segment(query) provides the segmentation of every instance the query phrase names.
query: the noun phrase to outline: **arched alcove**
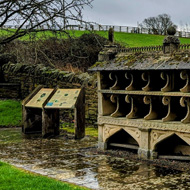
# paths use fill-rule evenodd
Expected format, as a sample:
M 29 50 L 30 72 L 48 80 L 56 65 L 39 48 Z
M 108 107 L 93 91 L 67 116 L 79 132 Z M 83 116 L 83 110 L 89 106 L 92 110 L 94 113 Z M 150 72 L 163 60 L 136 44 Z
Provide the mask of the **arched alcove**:
M 185 141 L 175 134 L 172 135 L 158 143 L 155 148 L 155 150 L 158 154 L 159 155 L 163 155 L 180 156 L 185 156 L 190 155 L 190 147 Z
M 124 148 L 128 149 L 132 149 L 136 151 L 138 150 L 139 146 L 138 142 L 128 133 L 125 130 L 121 129 L 121 130 L 117 132 L 110 137 L 107 142 L 108 148 L 109 149 L 113 148 L 114 147 Z

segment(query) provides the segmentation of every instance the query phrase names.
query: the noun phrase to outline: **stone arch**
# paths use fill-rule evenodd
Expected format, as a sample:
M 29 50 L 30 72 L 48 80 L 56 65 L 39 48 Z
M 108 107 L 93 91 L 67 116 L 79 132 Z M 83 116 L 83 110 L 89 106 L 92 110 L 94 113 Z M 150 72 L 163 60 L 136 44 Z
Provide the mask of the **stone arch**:
M 139 146 L 140 146 L 140 131 L 138 129 L 134 130 L 136 129 L 125 128 L 124 129 L 130 136 L 136 140 Z
M 153 135 L 152 139 L 153 142 L 151 148 L 153 150 L 155 150 L 155 148 L 157 145 L 158 144 L 165 140 L 166 139 L 172 136 L 172 135 L 176 135 L 189 145 L 190 145 L 190 133 L 187 137 L 187 133 L 185 136 L 184 134 L 171 132 L 172 133 L 166 133 L 165 135 L 165 133 L 159 136 L 158 134 L 157 136 L 157 133 L 155 133 L 152 135 L 156 134 L 157 137 L 156 136 L 155 140 Z
M 186 134 L 176 133 L 174 133 L 178 136 L 189 145 L 190 145 L 190 134 Z
M 165 135 L 155 143 L 154 148 L 155 151 L 158 152 L 159 155 L 176 155 L 180 154 L 181 155 L 185 155 L 184 152 L 189 152 L 190 154 L 190 147 L 187 141 L 180 135 L 176 133 L 170 133 L 166 138 L 166 135 Z
M 110 136 L 108 136 L 110 137 L 106 139 L 106 143 L 108 144 L 108 147 L 110 143 L 123 144 L 134 145 L 139 147 L 139 141 L 135 140 L 137 139 L 133 137 L 135 136 L 129 131 L 124 129 L 125 128 L 120 128 L 120 129 L 116 131 Z
M 113 137 L 113 135 L 123 129 L 120 127 L 113 128 L 108 126 L 106 126 L 104 130 L 104 142 L 106 142 L 107 144 L 107 142 L 112 135 Z
M 158 143 L 159 144 L 160 143 L 171 136 L 175 134 L 176 133 L 172 132 L 170 133 L 165 133 L 160 135 L 159 133 L 153 133 L 151 136 L 151 143 L 152 141 L 151 145 L 151 149 L 154 150 L 155 150 L 155 149 Z
M 127 133 L 133 138 L 134 138 L 135 142 L 136 140 L 139 146 L 140 144 L 140 131 L 137 129 L 130 128 L 120 127 L 113 128 L 108 126 L 106 126 L 105 129 L 104 138 L 104 142 L 108 142 L 109 138 L 120 131 L 123 130 Z

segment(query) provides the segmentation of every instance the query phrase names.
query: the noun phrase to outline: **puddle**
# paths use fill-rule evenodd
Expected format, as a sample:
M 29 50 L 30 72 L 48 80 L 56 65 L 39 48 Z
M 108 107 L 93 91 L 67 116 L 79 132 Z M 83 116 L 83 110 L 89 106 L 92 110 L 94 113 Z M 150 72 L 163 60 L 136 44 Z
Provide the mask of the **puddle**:
M 117 158 L 106 155 L 98 155 L 85 149 L 85 148 L 97 146 L 97 139 L 89 137 L 79 141 L 75 141 L 71 136 L 61 136 L 58 138 L 50 139 L 32 138 L 24 138 L 21 133 L 21 129 L 0 129 L 0 157 L 2 161 L 8 162 L 14 165 L 36 173 L 49 176 L 57 179 L 93 189 L 119 189 L 126 190 L 130 189 L 134 190 L 147 189 L 151 190 L 158 189 L 158 190 L 165 189 L 190 189 L 190 174 L 183 172 L 163 168 L 134 161 L 127 160 L 123 158 Z

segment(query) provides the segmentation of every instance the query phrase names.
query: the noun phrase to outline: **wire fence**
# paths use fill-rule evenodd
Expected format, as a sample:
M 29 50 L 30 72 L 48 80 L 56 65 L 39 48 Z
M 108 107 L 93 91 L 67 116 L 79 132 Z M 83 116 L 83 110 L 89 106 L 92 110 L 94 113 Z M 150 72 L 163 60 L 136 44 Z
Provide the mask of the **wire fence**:
M 107 31 L 111 28 L 112 28 L 117 32 L 133 33 L 146 34 L 154 34 L 165 35 L 160 32 L 161 31 L 157 31 L 147 28 L 135 27 L 127 26 L 123 26 L 105 25 L 100 25 L 96 24 L 98 25 L 68 25 L 67 28 L 69 30 L 84 30 L 101 31 Z M 190 38 L 190 32 L 182 31 L 177 31 L 175 35 L 179 37 L 181 37 Z

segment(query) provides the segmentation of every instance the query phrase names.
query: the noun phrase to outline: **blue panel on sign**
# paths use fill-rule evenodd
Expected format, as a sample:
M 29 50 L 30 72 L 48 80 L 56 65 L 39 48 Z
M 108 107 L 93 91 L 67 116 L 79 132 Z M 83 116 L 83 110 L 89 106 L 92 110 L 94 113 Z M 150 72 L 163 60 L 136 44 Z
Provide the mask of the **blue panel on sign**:
M 52 106 L 53 104 L 53 102 L 48 102 L 46 106 Z

